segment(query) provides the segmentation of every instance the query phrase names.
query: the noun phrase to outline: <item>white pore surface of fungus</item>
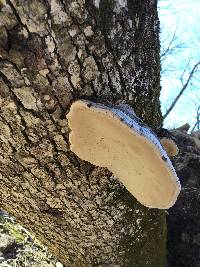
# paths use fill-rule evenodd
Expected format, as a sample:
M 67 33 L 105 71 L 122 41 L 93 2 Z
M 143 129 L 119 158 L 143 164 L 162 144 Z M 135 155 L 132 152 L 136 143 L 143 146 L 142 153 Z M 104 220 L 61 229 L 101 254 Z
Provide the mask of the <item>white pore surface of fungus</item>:
M 179 180 L 168 156 L 166 152 L 163 148 L 158 139 L 150 129 L 142 123 L 143 122 L 127 109 L 127 112 L 119 106 L 118 108 L 111 108 L 104 105 L 94 103 L 90 101 L 82 100 L 78 100 L 71 105 L 70 111 L 67 116 L 68 121 L 71 131 L 69 136 L 70 148 L 74 153 L 82 159 L 87 161 L 95 165 L 108 168 L 124 185 L 131 194 L 141 203 L 145 206 L 152 208 L 166 209 L 172 206 L 176 200 L 181 188 Z

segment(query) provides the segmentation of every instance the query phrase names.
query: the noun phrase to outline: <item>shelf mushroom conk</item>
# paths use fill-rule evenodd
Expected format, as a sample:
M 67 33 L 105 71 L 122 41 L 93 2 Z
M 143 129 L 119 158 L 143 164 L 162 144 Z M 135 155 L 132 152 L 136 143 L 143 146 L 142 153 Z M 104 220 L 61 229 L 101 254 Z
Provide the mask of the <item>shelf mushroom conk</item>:
M 146 126 L 142 122 L 128 105 L 120 105 L 114 108 L 84 100 L 78 100 L 71 105 L 70 111 L 67 116 L 69 126 L 71 130 L 69 140 L 71 145 L 70 148 L 78 157 L 95 165 L 108 168 L 124 185 L 131 194 L 141 203 L 145 206 L 152 208 L 166 209 L 172 206 L 176 200 L 181 188 L 179 180 L 168 156 L 155 134 Z

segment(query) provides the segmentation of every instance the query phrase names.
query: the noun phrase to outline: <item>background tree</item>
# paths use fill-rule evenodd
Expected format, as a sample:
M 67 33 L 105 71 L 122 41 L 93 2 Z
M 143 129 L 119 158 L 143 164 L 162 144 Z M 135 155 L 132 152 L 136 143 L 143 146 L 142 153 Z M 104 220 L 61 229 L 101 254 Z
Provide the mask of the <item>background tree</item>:
M 159 28 L 156 1 L 148 0 L 142 1 L 94 0 L 47 0 L 43 1 L 8 0 L 1 2 L 0 25 L 0 97 L 1 105 L 0 124 L 0 207 L 12 215 L 23 225 L 32 232 L 67 266 L 115 266 L 160 267 L 165 266 L 166 243 L 165 212 L 144 207 L 135 200 L 110 172 L 105 169 L 96 167 L 79 159 L 69 150 L 68 135 L 69 131 L 66 116 L 72 102 L 80 98 L 111 104 L 127 103 L 135 109 L 136 114 L 155 130 L 162 122 L 159 99 L 160 89 Z

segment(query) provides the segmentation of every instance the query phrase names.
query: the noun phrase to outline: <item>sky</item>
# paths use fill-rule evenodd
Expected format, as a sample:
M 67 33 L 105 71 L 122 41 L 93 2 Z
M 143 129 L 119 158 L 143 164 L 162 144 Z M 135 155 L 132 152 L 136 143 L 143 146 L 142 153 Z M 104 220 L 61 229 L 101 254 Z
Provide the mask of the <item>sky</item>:
M 175 46 L 180 45 L 180 47 L 174 50 L 172 54 L 167 56 L 162 62 L 161 85 L 162 85 L 161 96 L 161 104 L 163 115 L 175 97 L 179 92 L 187 78 L 192 68 L 200 59 L 200 0 L 178 0 L 174 1 L 168 0 L 161 0 L 157 2 L 159 7 L 158 9 L 161 27 L 161 32 L 160 36 L 161 40 L 161 51 L 165 50 L 175 34 L 175 39 L 172 45 Z M 190 124 L 192 128 L 196 121 L 196 112 L 197 108 L 200 104 L 200 65 L 191 82 L 184 93 L 166 119 L 163 125 L 167 128 L 171 128 L 178 127 L 186 123 Z M 182 75 L 182 83 L 180 78 Z

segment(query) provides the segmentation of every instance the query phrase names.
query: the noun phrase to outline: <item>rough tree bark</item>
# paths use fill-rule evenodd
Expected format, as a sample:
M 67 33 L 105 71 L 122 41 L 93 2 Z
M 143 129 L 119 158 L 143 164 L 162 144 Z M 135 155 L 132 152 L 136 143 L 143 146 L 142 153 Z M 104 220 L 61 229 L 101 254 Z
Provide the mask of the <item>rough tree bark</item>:
M 165 218 L 164 211 L 149 209 L 142 206 L 127 191 L 106 169 L 95 167 L 75 156 L 69 149 L 68 136 L 69 130 L 66 118 L 71 103 L 76 99 L 82 98 L 104 103 L 118 104 L 128 102 L 139 116 L 155 130 L 161 123 L 161 118 L 159 98 L 160 86 L 159 39 L 158 40 L 159 26 L 155 0 L 85 0 L 0 0 L 0 97 L 0 207 L 12 215 L 22 224 L 39 238 L 67 267 L 101 266 L 158 267 L 165 266 Z

